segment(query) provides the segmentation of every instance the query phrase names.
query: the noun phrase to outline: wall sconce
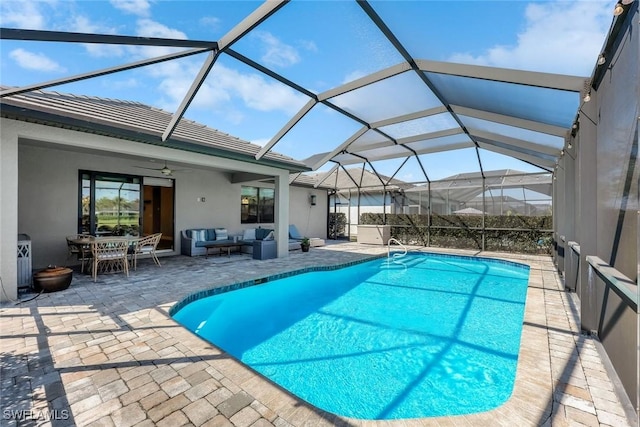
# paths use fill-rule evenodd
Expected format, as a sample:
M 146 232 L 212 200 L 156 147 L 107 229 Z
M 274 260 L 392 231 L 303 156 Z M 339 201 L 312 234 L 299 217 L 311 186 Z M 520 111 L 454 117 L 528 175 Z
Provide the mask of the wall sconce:
M 585 103 L 589 102 L 591 99 L 591 93 L 589 92 L 584 96 L 583 100 Z
M 310 204 L 311 206 L 315 206 L 316 204 L 316 195 L 312 194 L 309 197 Z
M 613 13 L 614 16 L 618 16 L 622 14 L 624 11 L 622 1 L 618 1 L 618 2 L 615 7 Z

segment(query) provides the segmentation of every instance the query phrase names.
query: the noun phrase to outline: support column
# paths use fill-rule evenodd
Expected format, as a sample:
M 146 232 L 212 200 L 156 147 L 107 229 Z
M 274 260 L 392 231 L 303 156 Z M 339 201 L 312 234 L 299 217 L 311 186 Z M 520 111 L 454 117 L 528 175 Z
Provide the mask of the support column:
M 279 258 L 286 257 L 289 255 L 289 203 L 289 175 L 287 171 L 282 171 L 280 174 L 275 176 L 275 230 L 277 245 L 277 253 Z
M 18 210 L 18 138 L 17 131 L 12 123 L 7 120 L 2 120 L 2 131 L 0 135 L 0 236 L 0 276 L 1 282 L 0 301 L 17 300 L 17 290 L 18 286 L 17 273 Z
M 575 224 L 576 219 L 575 208 L 575 201 L 574 196 L 576 192 L 575 167 L 575 147 L 571 138 L 570 141 L 572 148 L 565 147 L 564 164 L 564 187 L 562 190 L 564 201 L 564 213 L 565 219 L 564 223 L 565 247 L 565 269 L 564 273 L 565 287 L 575 292 L 576 291 L 578 258 L 568 244 L 569 242 L 576 241 Z
M 597 160 L 597 125 L 598 121 L 597 94 L 594 89 L 591 89 L 591 101 L 583 104 L 580 111 L 579 126 L 579 137 L 576 142 L 578 175 L 578 199 L 579 215 L 576 222 L 579 229 L 578 240 L 580 247 L 579 277 L 581 289 L 581 301 L 580 305 L 581 319 L 581 329 L 588 332 L 597 331 L 598 327 L 596 311 L 596 299 L 595 272 L 589 272 L 589 265 L 585 258 L 590 255 L 597 255 L 597 171 L 598 167 Z
M 565 259 L 567 246 L 566 231 L 565 225 L 567 221 L 566 216 L 565 177 L 565 155 L 559 159 L 559 164 L 556 170 L 554 178 L 555 200 L 554 209 L 556 213 L 554 220 L 555 221 L 556 237 L 556 264 L 558 271 L 562 274 L 564 274 L 565 268 Z

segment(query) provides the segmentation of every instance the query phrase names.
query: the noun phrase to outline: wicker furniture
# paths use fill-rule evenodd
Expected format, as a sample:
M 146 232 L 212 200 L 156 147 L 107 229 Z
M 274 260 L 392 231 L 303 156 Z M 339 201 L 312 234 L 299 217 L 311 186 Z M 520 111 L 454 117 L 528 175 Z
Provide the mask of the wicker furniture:
M 161 266 L 159 259 L 157 258 L 156 251 L 158 245 L 162 237 L 162 233 L 157 233 L 151 235 L 140 238 L 134 243 L 132 251 L 132 265 L 135 271 L 137 268 L 137 261 L 138 255 L 149 254 L 153 260 L 156 265 Z
M 91 259 L 91 254 L 90 241 L 91 236 L 81 234 L 71 235 L 66 237 L 67 246 L 68 250 L 68 255 L 64 265 L 66 265 L 70 258 L 75 257 L 81 262 L 81 273 L 85 272 L 84 271 L 84 267 L 85 263 Z
M 102 238 L 91 241 L 91 250 L 93 258 L 92 269 L 92 275 L 95 283 L 98 272 L 109 273 L 124 271 L 128 278 L 128 251 L 130 244 L 130 240 L 125 238 Z

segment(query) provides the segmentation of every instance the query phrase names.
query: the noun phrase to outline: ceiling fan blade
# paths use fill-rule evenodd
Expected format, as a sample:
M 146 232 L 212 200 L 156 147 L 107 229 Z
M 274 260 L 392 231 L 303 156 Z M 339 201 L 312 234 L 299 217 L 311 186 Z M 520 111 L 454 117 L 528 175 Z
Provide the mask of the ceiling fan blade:
M 161 168 L 152 168 L 139 166 L 135 166 L 133 167 L 140 168 L 150 170 L 159 171 L 163 169 Z

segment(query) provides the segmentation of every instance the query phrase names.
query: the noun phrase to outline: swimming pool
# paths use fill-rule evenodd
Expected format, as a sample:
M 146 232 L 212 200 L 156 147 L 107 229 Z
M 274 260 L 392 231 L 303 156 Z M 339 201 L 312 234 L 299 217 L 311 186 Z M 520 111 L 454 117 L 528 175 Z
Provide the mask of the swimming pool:
M 431 254 L 410 254 L 394 262 L 378 259 L 340 269 L 304 273 L 199 299 L 178 308 L 173 317 L 190 330 L 234 356 L 299 397 L 324 410 L 342 416 L 364 419 L 397 419 L 469 414 L 493 409 L 504 403 L 513 391 L 529 272 L 529 266 L 491 259 Z

